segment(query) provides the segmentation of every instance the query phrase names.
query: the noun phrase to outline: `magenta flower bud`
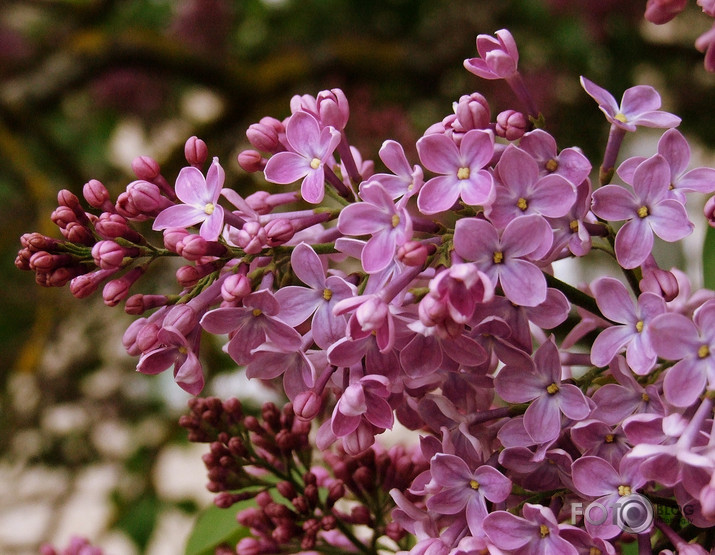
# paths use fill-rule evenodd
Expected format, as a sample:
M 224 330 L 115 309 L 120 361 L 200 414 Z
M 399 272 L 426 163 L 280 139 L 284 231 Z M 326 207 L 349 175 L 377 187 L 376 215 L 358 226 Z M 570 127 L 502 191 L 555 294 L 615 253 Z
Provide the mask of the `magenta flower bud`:
M 273 125 L 265 124 L 261 121 L 250 125 L 246 132 L 246 136 L 253 147 L 260 151 L 274 153 L 283 149 L 279 139 L 279 133 Z
M 679 285 L 677 280 L 672 272 L 655 267 L 656 268 L 643 269 L 643 277 L 639 284 L 641 292 L 649 291 L 662 297 L 667 303 L 676 298 L 679 293 Z
M 256 538 L 250 537 L 245 537 L 240 540 L 236 546 L 236 552 L 246 555 L 258 555 L 262 554 L 260 542 Z
M 29 263 L 31 270 L 48 272 L 60 267 L 67 266 L 73 263 L 73 257 L 68 254 L 51 254 L 45 251 L 37 251 L 30 258 Z
M 199 320 L 198 315 L 194 309 L 186 304 L 177 304 L 169 309 L 162 323 L 162 327 L 175 327 L 178 331 L 184 335 L 187 335 L 197 327 Z
M 125 258 L 130 257 L 137 256 L 139 252 L 137 248 L 125 248 L 111 240 L 104 240 L 96 243 L 92 249 L 92 255 L 96 265 L 103 269 L 116 269 L 121 268 Z
M 70 283 L 70 291 L 75 298 L 85 298 L 94 293 L 97 289 L 100 283 L 115 272 L 115 270 L 104 270 L 100 269 L 89 273 L 80 275 L 72 279 Z
M 185 158 L 190 165 L 200 168 L 205 162 L 208 157 L 208 149 L 206 144 L 202 139 L 192 136 L 185 142 L 184 150 Z
M 157 161 L 148 156 L 139 156 L 134 159 L 131 164 L 132 170 L 138 179 L 140 180 L 153 181 L 160 173 L 160 167 Z
M 88 204 L 93 208 L 100 209 L 106 212 L 113 212 L 115 209 L 110 197 L 108 189 L 99 181 L 95 179 L 92 179 L 83 186 L 83 195 Z
M 179 285 L 184 288 L 193 287 L 204 275 L 196 266 L 190 265 L 186 265 L 177 269 L 176 274 L 176 278 Z
M 428 294 L 419 302 L 418 311 L 420 321 L 426 326 L 429 327 L 439 324 L 445 320 L 449 314 L 449 310 L 447 305 L 439 299 L 433 296 Z
M 59 190 L 58 197 L 57 197 L 59 206 L 65 206 L 71 209 L 75 215 L 78 222 L 85 224 L 89 221 L 88 217 L 81 205 L 77 196 L 65 189 Z
M 666 23 L 671 20 L 677 15 L 684 10 L 687 4 L 687 0 L 648 0 L 644 16 L 649 22 L 660 25 Z
M 84 270 L 77 266 L 63 266 L 53 270 L 47 274 L 46 285 L 52 287 L 62 287 L 75 277 L 81 274 Z
M 164 295 L 155 295 L 135 294 L 128 298 L 125 304 L 125 313 L 133 315 L 139 315 L 149 310 L 168 304 L 169 298 Z
M 183 228 L 166 228 L 163 233 L 164 244 L 167 249 L 173 252 L 178 253 L 179 245 L 190 233 Z
M 66 228 L 68 224 L 73 223 L 79 223 L 76 215 L 72 209 L 66 206 L 61 205 L 56 208 L 52 213 L 50 217 L 52 222 L 56 225 L 61 229 Z
M 65 227 L 60 229 L 63 237 L 72 243 L 80 244 L 89 246 L 95 244 L 95 238 L 90 230 L 79 222 L 69 222 Z
M 60 241 L 43 235 L 40 233 L 35 232 L 31 233 L 22 234 L 20 241 L 22 246 L 28 249 L 32 252 L 42 250 L 50 252 L 54 251 L 60 244 Z
M 298 418 L 308 421 L 312 420 L 319 414 L 322 404 L 322 399 L 314 390 L 308 390 L 298 394 L 293 401 L 293 406 L 295 414 Z
M 291 221 L 285 218 L 280 218 L 269 221 L 264 227 L 269 247 L 281 245 L 289 241 L 293 238 L 295 231 Z
M 255 150 L 244 150 L 238 154 L 238 162 L 240 167 L 247 172 L 251 173 L 262 172 L 266 166 L 267 160 L 262 157 L 261 153 Z
M 469 95 L 463 95 L 459 100 L 456 107 L 456 118 L 461 128 L 460 131 L 467 131 L 473 129 L 488 129 L 490 122 L 490 109 L 486 98 L 482 95 L 476 92 Z
M 322 124 L 332 126 L 340 131 L 344 130 L 349 118 L 349 108 L 348 101 L 343 91 L 338 88 L 319 92 L 316 98 L 317 113 Z
M 214 256 L 218 257 L 226 254 L 226 248 L 220 243 L 212 241 L 207 241 L 199 235 L 192 234 L 188 234 L 176 245 L 178 254 L 188 260 L 195 261 L 205 256 Z
M 426 245 L 418 241 L 413 241 L 411 240 L 400 246 L 397 251 L 397 259 L 404 264 L 408 266 L 422 266 L 425 264 L 429 251 Z
M 122 278 L 109 281 L 104 287 L 102 295 L 104 302 L 107 306 L 113 307 L 120 303 L 129 293 L 130 285 L 127 281 Z
M 712 227 L 715 227 L 715 197 L 710 197 L 707 201 L 704 206 L 704 213 L 709 225 Z
M 529 125 L 528 119 L 523 113 L 512 110 L 507 110 L 500 113 L 497 117 L 495 132 L 499 136 L 511 141 L 521 138 L 527 130 Z
M 146 352 L 157 346 L 160 343 L 158 335 L 161 329 L 155 322 L 148 322 L 137 331 L 135 343 L 141 352 Z
M 148 324 L 148 320 L 145 318 L 141 318 L 132 322 L 125 331 L 122 338 L 122 343 L 125 349 L 130 356 L 137 356 L 141 354 L 141 350 L 137 345 L 137 337 L 142 328 Z
M 231 303 L 240 301 L 242 299 L 247 295 L 251 293 L 251 284 L 249 279 L 244 274 L 232 274 L 225 279 L 221 287 L 221 295 L 224 301 Z
M 260 252 L 267 243 L 267 238 L 265 230 L 258 222 L 251 221 L 245 223 L 241 230 L 236 233 L 236 243 L 248 254 L 256 254 Z
M 15 259 L 15 266 L 19 269 L 25 271 L 31 270 L 29 261 L 33 253 L 28 248 L 24 248 L 19 251 Z
M 119 214 L 108 212 L 103 212 L 95 223 L 95 230 L 103 237 L 107 239 L 112 239 L 120 237 L 135 243 L 144 243 L 142 235 L 135 230 L 129 227 L 128 220 Z
M 138 180 L 129 184 L 126 189 L 126 193 L 132 206 L 142 215 L 149 217 L 155 216 L 164 209 L 174 204 L 163 196 L 158 186 L 145 180 Z

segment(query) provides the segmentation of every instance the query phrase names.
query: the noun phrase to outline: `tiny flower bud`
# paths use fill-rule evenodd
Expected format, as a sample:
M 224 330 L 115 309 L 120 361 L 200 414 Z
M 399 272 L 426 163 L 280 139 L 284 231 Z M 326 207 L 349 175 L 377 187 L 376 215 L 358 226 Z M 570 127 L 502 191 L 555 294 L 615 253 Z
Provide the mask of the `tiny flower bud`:
M 195 329 L 199 322 L 199 316 L 194 309 L 186 304 L 177 304 L 170 308 L 169 309 L 162 323 L 162 327 L 171 327 L 175 328 L 182 334 L 187 335 Z
M 268 245 L 271 247 L 281 245 L 289 241 L 293 238 L 295 231 L 291 221 L 285 218 L 279 218 L 268 222 L 267 222 L 264 228 L 267 238 Z
M 371 517 L 370 510 L 366 506 L 362 505 L 357 505 L 351 509 L 350 519 L 354 524 L 363 525 L 367 525 L 371 522 Z
M 203 140 L 196 137 L 197 136 L 192 136 L 186 141 L 184 149 L 185 158 L 190 165 L 200 168 L 205 162 L 208 157 L 208 149 L 206 144 Z
M 96 291 L 100 283 L 110 276 L 114 274 L 116 270 L 104 270 L 100 269 L 89 273 L 78 276 L 72 279 L 70 283 L 70 292 L 77 298 L 85 298 Z
M 139 315 L 154 308 L 168 304 L 169 298 L 164 295 L 153 295 L 135 294 L 127 299 L 124 309 L 127 314 L 135 315 Z
M 103 237 L 107 239 L 112 239 L 120 237 L 132 242 L 140 244 L 145 242 L 143 236 L 135 230 L 130 227 L 126 218 L 116 213 L 104 212 L 99 217 L 94 225 L 97 232 Z
M 187 234 L 177 245 L 177 253 L 188 260 L 195 261 L 207 256 L 214 256 L 218 257 L 226 254 L 226 247 L 219 243 L 212 241 L 208 241 L 199 235 Z
M 470 95 L 463 95 L 459 100 L 456 107 L 456 117 L 461 131 L 465 132 L 472 129 L 488 129 L 490 122 L 490 109 L 486 98 L 480 94 L 475 92 Z
M 256 538 L 250 537 L 241 538 L 236 547 L 236 553 L 239 553 L 243 555 L 261 555 L 261 547 L 259 542 Z
M 296 493 L 295 489 L 291 483 L 287 481 L 281 481 L 275 486 L 280 494 L 287 499 L 291 499 L 295 497 Z
M 329 125 L 340 131 L 344 130 L 347 124 L 349 117 L 349 108 L 348 101 L 345 94 L 340 88 L 330 89 L 319 92 L 316 98 L 317 112 L 320 120 L 323 125 Z
M 115 242 L 110 240 L 104 240 L 96 243 L 92 249 L 92 255 L 97 266 L 103 269 L 118 269 L 122 267 L 125 258 L 138 255 L 138 249 L 126 249 Z
M 258 254 L 267 243 L 267 238 L 265 230 L 261 225 L 261 224 L 255 221 L 249 221 L 244 224 L 242 228 L 235 233 L 235 239 L 237 244 L 248 254 Z
M 103 210 L 105 212 L 112 212 L 115 210 L 114 205 L 111 200 L 109 192 L 105 186 L 99 181 L 95 179 L 92 179 L 83 186 L 83 196 L 89 205 L 94 208 Z
M 251 292 L 251 284 L 249 279 L 243 274 L 232 274 L 225 279 L 221 286 L 221 295 L 224 301 L 232 303 L 238 302 Z
M 523 113 L 512 110 L 507 110 L 500 113 L 497 117 L 496 126 L 495 130 L 497 135 L 511 141 L 517 140 L 523 136 L 527 130 L 529 125 L 528 119 Z
M 704 209 L 704 213 L 709 225 L 712 227 L 715 227 L 715 196 L 710 198 L 709 198 L 705 204 Z
M 294 409 L 296 416 L 302 419 L 310 421 L 316 417 L 320 411 L 322 403 L 321 397 L 314 390 L 310 390 L 299 393 L 294 400 Z
M 87 224 L 89 220 L 87 215 L 81 205 L 77 196 L 65 189 L 61 189 L 58 194 L 58 202 L 59 206 L 64 206 L 70 208 L 76 216 L 77 221 L 83 224 Z
M 253 147 L 262 152 L 275 153 L 283 149 L 279 139 L 279 130 L 274 126 L 263 121 L 271 118 L 263 118 L 260 123 L 255 123 L 250 125 L 246 132 L 246 136 Z
M 238 162 L 240 167 L 247 172 L 252 173 L 263 171 L 266 165 L 267 160 L 256 150 L 244 150 L 238 154 Z
M 77 217 L 74 211 L 70 208 L 66 206 L 60 205 L 53 211 L 50 217 L 53 223 L 61 229 L 66 228 L 68 224 L 73 223 L 78 223 Z
M 424 265 L 429 254 L 428 247 L 418 241 L 408 241 L 399 247 L 397 253 L 397 259 L 404 264 L 408 266 L 418 266 L 420 267 Z
M 139 180 L 151 181 L 157 177 L 160 173 L 160 167 L 157 161 L 148 156 L 140 156 L 133 159 L 131 166 L 134 173 Z

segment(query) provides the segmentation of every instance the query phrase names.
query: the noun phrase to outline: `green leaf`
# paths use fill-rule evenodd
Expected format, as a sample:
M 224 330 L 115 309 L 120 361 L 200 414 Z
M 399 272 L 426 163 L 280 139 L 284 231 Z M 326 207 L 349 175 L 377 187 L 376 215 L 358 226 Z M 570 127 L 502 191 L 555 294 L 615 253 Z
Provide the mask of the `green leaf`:
M 703 278 L 704 287 L 711 289 L 715 289 L 715 228 L 708 226 L 703 247 Z
M 227 509 L 222 509 L 212 505 L 200 512 L 193 529 L 188 539 L 184 555 L 213 555 L 215 548 L 224 543 L 234 547 L 241 538 L 249 536 L 250 532 L 247 528 L 240 526 L 236 520 L 236 514 L 241 510 L 253 504 L 253 499 L 238 503 Z

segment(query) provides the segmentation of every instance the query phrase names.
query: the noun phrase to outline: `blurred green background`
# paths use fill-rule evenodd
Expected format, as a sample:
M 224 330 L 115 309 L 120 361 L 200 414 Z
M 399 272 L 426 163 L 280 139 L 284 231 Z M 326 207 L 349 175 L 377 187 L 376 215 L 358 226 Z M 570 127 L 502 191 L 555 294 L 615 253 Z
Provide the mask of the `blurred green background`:
M 692 41 L 712 23 L 694 5 L 667 26 L 657 27 L 643 21 L 644 0 L 129 0 L 3 0 L 0 9 L 0 311 L 0 553 L 33 553 L 41 541 L 65 542 L 73 526 L 116 553 L 177 553 L 173 540 L 183 541 L 195 512 L 211 498 L 199 490 L 204 480 L 199 451 L 189 449 L 176 422 L 188 399 L 169 378 L 136 376 L 132 359 L 122 353 L 121 335 L 131 319 L 120 310 L 104 307 L 100 299 L 73 300 L 67 290 L 43 290 L 13 265 L 21 233 L 37 230 L 58 237 L 49 219 L 59 189 L 66 188 L 81 196 L 82 185 L 92 177 L 101 180 L 116 197 L 133 178 L 130 164 L 135 155 L 155 156 L 170 183 L 182 164 L 184 139 L 198 134 L 227 169 L 227 184 L 246 192 L 258 184 L 237 167 L 236 154 L 247 145 L 245 128 L 265 115 L 286 117 L 291 96 L 339 87 L 347 93 L 352 115 L 346 132 L 365 157 L 374 159 L 383 139 L 401 140 L 415 162 L 414 142 L 425 128 L 447 115 L 458 96 L 479 90 L 489 99 L 493 114 L 518 105 L 504 84 L 480 80 L 463 69 L 462 60 L 476 55 L 475 35 L 510 28 L 521 52 L 520 68 L 561 148 L 580 145 L 597 167 L 608 129 L 594 102 L 579 88 L 578 77 L 583 74 L 620 97 L 623 90 L 639 82 L 654 85 L 663 95 L 664 108 L 683 117 L 681 129 L 710 162 L 715 144 L 714 106 L 715 76 L 706 73 Z M 206 391 L 226 397 L 248 393 L 218 349 L 207 349 L 207 367 L 215 382 Z M 173 289 L 170 272 L 148 278 Z

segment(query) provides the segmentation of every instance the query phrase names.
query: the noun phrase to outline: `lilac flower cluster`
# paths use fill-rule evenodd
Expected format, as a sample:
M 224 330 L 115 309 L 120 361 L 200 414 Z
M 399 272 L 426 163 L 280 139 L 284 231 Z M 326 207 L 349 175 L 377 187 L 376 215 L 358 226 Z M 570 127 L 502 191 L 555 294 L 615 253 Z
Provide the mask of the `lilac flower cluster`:
M 580 82 L 612 126 L 597 188 L 590 179 L 592 164 L 578 147 L 558 148 L 517 70 L 518 52 L 512 34 L 502 29 L 495 37 L 477 37 L 478 58 L 464 61 L 467 70 L 486 79 L 505 79 L 523 106 L 492 117 L 488 101 L 477 92 L 459 98 L 452 113 L 430 127 L 415 145 L 420 161 L 408 160 L 403 145 L 388 139 L 377 154 L 388 171 L 381 173 L 349 143 L 346 131 L 350 113 L 347 97 L 338 89 L 292 98 L 286 120 L 264 117 L 246 133 L 253 148 L 239 153 L 240 167 L 276 185 L 297 185 L 279 193 L 257 192 L 245 198 L 227 186 L 219 159 L 209 162 L 207 144 L 193 137 L 185 145 L 187 163 L 171 188 L 155 161 L 142 156 L 132 165 L 137 177 L 113 203 L 104 185 L 93 179 L 84 186 L 85 209 L 77 197 L 63 190 L 53 217 L 64 239 L 24 234 L 16 266 L 34 271 L 41 286 L 69 285 L 75 296 L 84 298 L 103 284 L 104 301 L 140 316 L 126 331 L 123 345 L 138 358 L 137 371 L 154 375 L 172 367 L 178 385 L 198 395 L 206 382 L 199 352 L 202 333 L 227 336 L 224 350 L 251 377 L 280 384 L 290 403 L 283 409 L 264 407 L 263 422 L 244 416 L 238 404 L 197 399 L 185 424 L 196 441 L 212 441 L 205 463 L 220 506 L 255 497 L 256 505 L 239 513 L 239 521 L 254 533 L 239 544 L 239 553 L 407 551 L 417 554 L 518 553 L 613 553 L 635 535 L 643 554 L 654 545 L 697 554 L 715 519 L 715 435 L 712 428 L 715 391 L 715 292 L 694 290 L 683 272 L 660 268 L 653 254 L 654 235 L 667 242 L 680 241 L 695 228 L 686 211 L 687 194 L 715 192 L 715 168 L 689 169 L 690 150 L 676 116 L 660 110 L 660 96 L 643 84 L 627 90 L 621 102 L 585 77 Z M 607 274 L 579 288 L 553 277 L 552 263 L 597 250 L 608 252 L 622 269 L 622 280 Z M 677 508 L 695 528 L 653 518 L 639 527 L 618 525 L 620 501 L 633 496 Z M 176 274 L 179 291 L 170 295 L 129 293 L 154 261 L 169 256 L 185 259 Z M 622 138 L 640 126 L 666 128 L 653 154 L 616 163 Z M 386 452 L 375 439 L 398 422 L 419 436 L 419 446 Z M 158 247 L 131 224 L 147 220 L 164 236 Z M 267 472 L 279 477 L 283 502 L 268 494 Z M 574 507 L 592 503 L 607 513 L 599 520 L 588 511 L 575 518 Z M 356 504 L 351 511 L 335 505 L 348 487 Z M 355 525 L 367 525 L 373 532 L 366 541 L 353 531 Z M 320 453 L 331 474 L 309 460 Z M 711 198 L 705 212 L 713 225 Z

